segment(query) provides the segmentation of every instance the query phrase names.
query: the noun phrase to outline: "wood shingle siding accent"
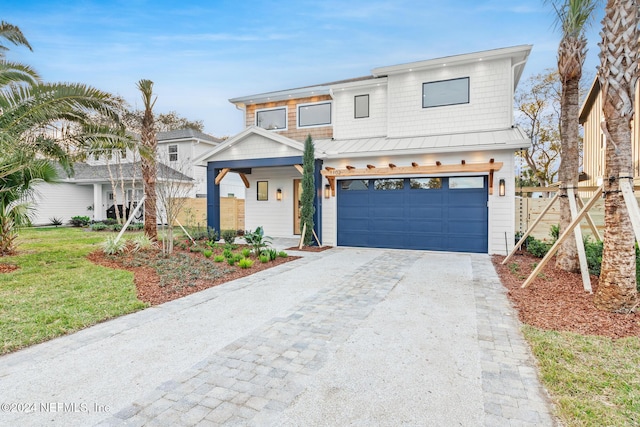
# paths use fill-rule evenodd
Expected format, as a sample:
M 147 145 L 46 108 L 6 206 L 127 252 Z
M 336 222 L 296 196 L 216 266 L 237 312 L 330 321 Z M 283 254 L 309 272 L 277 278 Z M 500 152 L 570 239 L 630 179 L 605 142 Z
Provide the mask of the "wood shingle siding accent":
M 299 141 L 303 141 L 310 133 L 313 139 L 329 139 L 333 137 L 333 125 L 314 127 L 306 127 L 298 128 L 297 119 L 297 105 L 325 101 L 332 101 L 331 97 L 327 95 L 318 96 L 303 98 L 292 99 L 287 101 L 281 101 L 259 104 L 247 105 L 245 115 L 245 127 L 256 126 L 256 110 L 281 107 L 287 106 L 287 130 L 283 131 L 273 131 L 289 138 Z

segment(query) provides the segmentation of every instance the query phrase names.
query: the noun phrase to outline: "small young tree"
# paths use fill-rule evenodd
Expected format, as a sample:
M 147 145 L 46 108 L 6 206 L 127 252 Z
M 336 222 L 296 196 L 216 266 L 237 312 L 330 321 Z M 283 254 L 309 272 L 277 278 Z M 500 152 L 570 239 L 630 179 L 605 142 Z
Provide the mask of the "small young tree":
M 144 230 L 146 235 L 153 240 L 157 240 L 157 218 L 156 191 L 157 169 L 156 157 L 157 147 L 157 141 L 153 108 L 157 99 L 153 95 L 153 82 L 149 80 L 143 79 L 138 82 L 138 88 L 142 95 L 144 107 L 144 112 L 141 131 L 141 147 L 146 151 L 141 160 L 141 168 L 146 199 L 144 205 Z
M 183 162 L 174 169 L 164 166 L 168 163 L 168 158 L 159 159 L 158 170 L 158 181 L 156 190 L 158 205 L 161 210 L 161 218 L 166 224 L 166 232 L 162 237 L 162 248 L 164 253 L 169 254 L 173 253 L 173 228 L 179 214 L 183 209 L 193 185 L 193 181 L 182 172 L 187 170 L 187 165 Z
M 303 241 L 304 245 L 310 245 L 313 240 L 313 235 L 314 221 L 313 217 L 315 212 L 314 202 L 315 198 L 315 181 L 314 177 L 315 165 L 314 145 L 310 134 L 308 135 L 304 143 L 303 166 L 302 188 L 301 201 L 301 219 L 300 223 L 301 231 L 305 230 Z M 306 231 L 304 227 L 306 223 Z

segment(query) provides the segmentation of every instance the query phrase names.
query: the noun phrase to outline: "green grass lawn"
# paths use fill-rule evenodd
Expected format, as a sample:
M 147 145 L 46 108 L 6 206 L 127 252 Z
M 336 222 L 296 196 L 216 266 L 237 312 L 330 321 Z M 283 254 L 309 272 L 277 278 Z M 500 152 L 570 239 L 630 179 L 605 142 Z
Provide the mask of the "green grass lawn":
M 110 269 L 95 265 L 86 259 L 87 254 L 99 248 L 98 243 L 104 240 L 107 235 L 103 233 L 91 232 L 78 228 L 40 228 L 22 230 L 19 235 L 17 256 L 0 257 L 0 263 L 19 265 L 19 269 L 13 272 L 0 274 L 0 336 L 2 341 L 0 355 L 5 353 L 75 331 L 108 319 L 142 309 L 148 305 L 137 299 L 132 272 Z
M 640 338 L 634 337 L 615 340 L 608 338 L 593 336 L 584 336 L 567 332 L 545 331 L 526 325 L 523 330 L 540 365 L 542 381 L 551 394 L 557 406 L 557 414 L 566 426 L 640 426 Z

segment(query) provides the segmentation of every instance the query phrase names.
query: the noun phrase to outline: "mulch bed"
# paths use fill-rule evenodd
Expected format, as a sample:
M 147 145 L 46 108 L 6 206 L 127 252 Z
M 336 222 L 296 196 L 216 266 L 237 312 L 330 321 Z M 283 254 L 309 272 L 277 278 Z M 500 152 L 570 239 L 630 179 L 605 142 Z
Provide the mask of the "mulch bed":
M 286 249 L 288 251 L 294 251 L 315 252 L 321 252 L 332 248 L 332 246 L 324 246 L 320 247 L 316 246 L 303 246 L 300 250 L 298 246 L 294 246 Z
M 180 282 L 171 283 L 162 287 L 160 285 L 160 278 L 154 269 L 146 266 L 138 267 L 132 267 L 123 265 L 127 260 L 131 260 L 133 254 L 127 253 L 114 257 L 109 257 L 99 250 L 88 255 L 88 259 L 95 263 L 109 268 L 122 269 L 133 272 L 138 299 L 152 305 L 156 305 L 180 298 L 190 294 L 234 280 L 300 258 L 297 256 L 279 257 L 268 263 L 255 262 L 252 267 L 245 269 L 235 266 L 230 266 L 226 263 L 215 263 L 210 259 L 212 265 L 229 271 L 220 278 L 213 280 L 197 280 L 193 285 L 187 286 Z M 202 258 L 203 254 L 186 252 L 176 248 L 174 252 L 182 252 L 190 256 Z
M 584 291 L 580 273 L 570 273 L 555 269 L 555 260 L 551 260 L 545 267 L 540 276 L 523 290 L 521 286 L 535 267 L 541 260 L 524 251 L 520 251 L 513 256 L 506 265 L 500 265 L 505 256 L 493 256 L 492 261 L 503 284 L 508 289 L 508 297 L 519 313 L 519 317 L 522 322 L 542 329 L 568 331 L 584 335 L 598 335 L 613 338 L 620 338 L 630 336 L 640 337 L 640 313 L 618 314 L 599 310 L 593 304 L 593 295 Z M 598 276 L 590 276 L 594 295 L 598 286 Z
M 8 273 L 17 270 L 19 267 L 15 265 L 9 264 L 0 263 L 0 274 L 3 273 Z

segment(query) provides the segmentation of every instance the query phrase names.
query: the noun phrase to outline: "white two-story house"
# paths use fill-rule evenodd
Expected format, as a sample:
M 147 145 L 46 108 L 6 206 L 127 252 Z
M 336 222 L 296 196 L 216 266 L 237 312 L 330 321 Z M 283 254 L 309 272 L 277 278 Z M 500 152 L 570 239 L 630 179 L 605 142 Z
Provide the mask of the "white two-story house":
M 208 169 L 208 221 L 210 226 L 220 228 L 219 186 L 230 173 L 239 173 L 246 186 L 245 222 L 247 230 L 263 226 L 266 234 L 275 237 L 293 237 L 300 234 L 300 205 L 303 140 L 311 134 L 315 145 L 315 230 L 324 245 L 395 248 L 505 254 L 514 244 L 514 152 L 529 147 L 530 141 L 513 122 L 513 96 L 531 49 L 530 44 L 376 68 L 368 76 L 326 84 L 239 97 L 229 101 L 244 112 L 246 129 L 213 149 L 197 160 Z
M 139 155 L 128 150 L 124 153 L 114 152 L 109 155 L 91 156 L 84 163 L 75 163 L 73 176 L 67 177 L 61 169 L 59 182 L 52 184 L 39 184 L 36 189 L 32 222 L 35 226 L 50 224 L 52 218 L 58 218 L 66 222 L 73 216 L 88 216 L 95 220 L 102 220 L 114 215 L 115 205 L 121 205 L 123 214 L 142 198 L 143 188 Z M 219 144 L 222 140 L 190 128 L 157 133 L 158 145 L 158 181 L 160 186 L 164 180 L 176 180 L 184 184 L 185 192 L 180 192 L 180 196 L 192 198 L 206 198 L 206 168 L 194 165 L 194 159 L 208 152 Z M 227 181 L 222 191 L 224 196 L 228 194 L 243 195 L 242 182 Z

